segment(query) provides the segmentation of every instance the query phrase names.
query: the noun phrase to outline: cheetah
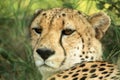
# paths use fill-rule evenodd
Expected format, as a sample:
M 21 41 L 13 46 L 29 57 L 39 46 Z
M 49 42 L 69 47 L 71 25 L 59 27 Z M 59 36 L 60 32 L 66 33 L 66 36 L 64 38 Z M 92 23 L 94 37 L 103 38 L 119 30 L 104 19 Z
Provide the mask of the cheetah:
M 52 8 L 54 9 L 42 10 L 37 10 L 34 15 L 31 23 L 30 26 L 31 43 L 33 51 L 33 55 L 35 63 L 42 76 L 42 80 L 116 80 L 120 79 L 118 76 L 120 75 L 118 70 L 116 66 L 103 61 L 102 56 L 103 55 L 102 50 L 102 45 L 100 41 L 109 27 L 110 25 L 110 19 L 108 15 L 102 12 L 96 13 L 90 16 L 87 15 L 77 10 L 66 8 Z

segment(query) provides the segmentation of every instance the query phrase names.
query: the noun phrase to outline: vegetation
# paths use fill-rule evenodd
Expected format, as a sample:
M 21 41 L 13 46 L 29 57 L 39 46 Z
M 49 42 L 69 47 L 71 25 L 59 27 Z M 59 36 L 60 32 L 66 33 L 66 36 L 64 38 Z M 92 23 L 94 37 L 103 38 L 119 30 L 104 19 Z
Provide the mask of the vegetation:
M 34 65 L 34 60 L 33 62 L 31 47 L 29 43 L 28 26 L 28 25 L 30 22 L 31 17 L 35 10 L 36 9 L 41 8 L 46 9 L 56 7 L 65 7 L 72 8 L 83 11 L 83 12 L 87 14 L 91 14 L 95 12 L 103 11 L 107 13 L 111 18 L 112 23 L 111 26 L 107 32 L 105 37 L 102 40 L 103 45 L 104 43 L 104 54 L 103 58 L 108 61 L 115 63 L 118 62 L 119 65 L 120 63 L 120 1 L 118 0 L 1 0 L 0 7 L 1 12 L 0 13 L 0 80 L 40 80 L 41 77 L 38 71 Z

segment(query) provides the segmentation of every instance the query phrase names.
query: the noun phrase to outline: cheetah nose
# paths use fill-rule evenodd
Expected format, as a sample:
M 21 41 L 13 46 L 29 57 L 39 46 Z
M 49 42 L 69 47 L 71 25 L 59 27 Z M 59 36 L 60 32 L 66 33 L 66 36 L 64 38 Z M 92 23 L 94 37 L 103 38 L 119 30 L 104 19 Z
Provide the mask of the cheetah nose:
M 41 57 L 44 61 L 54 54 L 56 52 L 48 49 L 37 49 L 36 51 Z

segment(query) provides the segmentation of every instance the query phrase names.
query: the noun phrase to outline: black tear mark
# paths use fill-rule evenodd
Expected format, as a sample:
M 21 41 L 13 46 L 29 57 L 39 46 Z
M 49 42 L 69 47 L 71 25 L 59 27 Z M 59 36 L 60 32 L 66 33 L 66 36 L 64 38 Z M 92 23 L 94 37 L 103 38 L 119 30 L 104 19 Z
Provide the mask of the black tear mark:
M 60 44 L 63 49 L 65 58 L 64 59 L 61 63 L 60 65 L 61 67 L 64 63 L 66 59 L 67 54 L 66 53 L 65 49 L 62 43 L 62 35 L 61 33 L 59 44 L 60 42 Z

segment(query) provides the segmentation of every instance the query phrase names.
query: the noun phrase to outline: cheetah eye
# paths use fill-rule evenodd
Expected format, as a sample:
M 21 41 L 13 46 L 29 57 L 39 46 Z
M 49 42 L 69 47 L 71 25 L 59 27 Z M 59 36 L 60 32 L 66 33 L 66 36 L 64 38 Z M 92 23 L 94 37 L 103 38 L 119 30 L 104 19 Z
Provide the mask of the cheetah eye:
M 62 34 L 65 35 L 71 35 L 75 30 L 70 29 L 66 29 L 62 31 Z
M 41 28 L 32 28 L 36 33 L 41 34 L 42 30 Z

